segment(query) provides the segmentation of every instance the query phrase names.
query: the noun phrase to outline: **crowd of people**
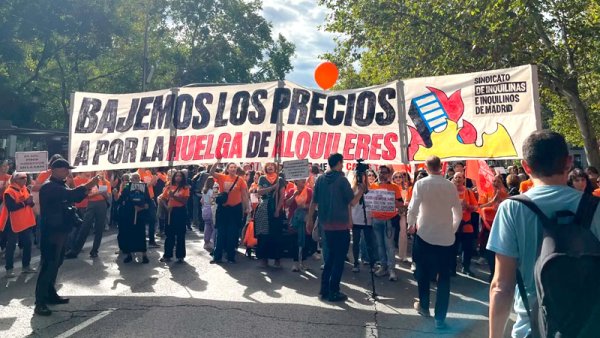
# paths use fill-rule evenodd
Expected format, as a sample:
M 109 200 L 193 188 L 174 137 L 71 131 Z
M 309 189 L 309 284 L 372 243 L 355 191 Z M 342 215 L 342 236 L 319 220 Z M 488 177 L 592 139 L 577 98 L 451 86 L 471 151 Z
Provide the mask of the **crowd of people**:
M 89 235 L 94 233 L 89 258 L 98 258 L 104 232 L 113 226 L 118 232 L 118 253 L 124 263 L 151 263 L 146 252 L 150 249 L 162 251 L 160 263 L 183 263 L 186 257 L 186 234 L 190 229 L 204 234 L 204 247 L 212 256 L 211 264 L 236 263 L 238 248 L 246 248 L 246 256 L 257 259 L 261 267 L 282 268 L 282 259 L 293 259 L 292 271 L 304 270 L 303 261 L 312 256 L 323 260 L 320 296 L 327 301 L 343 301 L 348 299 L 339 288 L 346 260 L 353 264 L 352 272 L 360 273 L 362 264 L 377 277 L 397 281 L 397 263 L 411 267 L 418 282 L 419 301 L 415 303 L 415 311 L 429 318 L 429 289 L 431 281 L 436 281 L 438 290 L 435 312 L 436 327 L 444 328 L 450 289 L 450 278 L 458 273 L 475 278 L 471 261 L 490 266 L 489 282 L 494 279 L 496 246 L 487 245 L 500 204 L 509 197 L 527 192 L 535 185 L 522 166 L 513 165 L 494 177 L 491 189 L 482 190 L 467 176 L 464 162 L 442 164 L 439 158 L 430 157 L 423 168 L 409 172 L 386 165 L 372 166 L 367 170 L 343 174 L 343 156 L 334 153 L 328 160 L 329 171 L 325 172 L 317 165 L 311 165 L 309 178 L 288 181 L 277 163 L 266 163 L 259 168 L 246 164 L 216 162 L 208 166 L 71 173 L 72 166 L 58 154 L 50 159 L 48 170 L 35 176 L 10 171 L 8 162 L 0 164 L 0 226 L 7 278 L 15 277 L 14 258 L 17 245 L 22 251 L 22 273 L 36 273 L 30 265 L 32 245 L 42 244 L 42 260 L 36 293 L 36 313 L 44 316 L 51 313 L 47 305 L 69 302 L 57 294 L 53 284 L 63 259 L 75 259 L 80 254 Z M 600 179 L 596 167 L 574 168 L 568 172 L 568 186 L 585 194 L 600 196 Z M 392 192 L 395 206 L 393 211 L 370 210 L 363 197 L 374 189 Z

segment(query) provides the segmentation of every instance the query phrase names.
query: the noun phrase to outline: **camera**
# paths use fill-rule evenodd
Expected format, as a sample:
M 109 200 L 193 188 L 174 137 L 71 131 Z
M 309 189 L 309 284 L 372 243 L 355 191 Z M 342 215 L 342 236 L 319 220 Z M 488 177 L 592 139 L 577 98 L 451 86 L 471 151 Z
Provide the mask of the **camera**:
M 356 162 L 357 162 L 355 170 L 355 174 L 357 178 L 357 181 L 359 184 L 363 183 L 362 180 L 364 175 L 369 168 L 369 165 L 364 163 L 364 159 L 357 159 Z
M 79 215 L 77 211 L 77 208 L 71 205 L 68 205 L 64 207 L 63 212 L 65 219 L 65 221 L 70 223 L 72 227 L 79 228 L 83 223 L 83 221 Z

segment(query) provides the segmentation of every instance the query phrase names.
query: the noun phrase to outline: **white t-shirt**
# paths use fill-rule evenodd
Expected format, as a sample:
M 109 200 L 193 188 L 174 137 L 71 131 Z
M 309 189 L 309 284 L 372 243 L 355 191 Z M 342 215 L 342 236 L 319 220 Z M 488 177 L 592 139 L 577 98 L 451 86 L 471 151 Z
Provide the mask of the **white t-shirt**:
M 351 213 L 353 224 L 360 225 L 372 225 L 372 216 L 371 211 L 368 207 L 364 207 L 366 208 L 366 214 L 367 218 L 365 220 L 365 217 L 363 209 L 363 205 L 360 202 L 351 208 Z

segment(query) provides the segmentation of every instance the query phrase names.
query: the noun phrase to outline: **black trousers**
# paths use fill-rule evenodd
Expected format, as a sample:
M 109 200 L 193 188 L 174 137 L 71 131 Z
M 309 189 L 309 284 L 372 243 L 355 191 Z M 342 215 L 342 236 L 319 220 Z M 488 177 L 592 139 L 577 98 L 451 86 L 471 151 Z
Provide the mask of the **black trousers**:
M 175 249 L 175 254 L 176 258 L 181 259 L 185 258 L 186 254 L 185 239 L 186 230 L 189 219 L 188 218 L 186 207 L 176 207 L 171 210 L 170 221 L 166 223 L 165 231 L 166 237 L 164 247 L 164 258 L 172 258 L 174 247 Z
M 371 266 L 375 263 L 374 259 L 377 255 L 376 250 L 376 246 L 375 242 L 374 237 L 373 227 L 369 225 L 362 225 L 354 224 L 352 231 L 352 247 L 354 262 L 355 265 L 357 265 L 359 260 L 361 232 L 365 233 L 364 234 L 364 239 L 366 243 L 367 250 L 369 259 L 370 259 Z
M 217 261 L 221 261 L 224 251 L 227 255 L 227 260 L 231 261 L 235 261 L 235 250 L 239 238 L 240 230 L 242 227 L 241 220 L 242 222 L 243 208 L 241 203 L 235 206 L 223 206 L 221 205 L 217 207 L 216 218 L 216 224 L 217 234 L 216 245 L 214 253 L 214 259 Z
M 449 303 L 450 287 L 450 277 L 451 261 L 456 259 L 452 256 L 453 252 L 453 246 L 441 246 L 429 244 L 417 235 L 413 246 L 413 255 L 416 265 L 416 270 L 415 274 L 418 282 L 418 291 L 420 304 L 423 309 L 429 310 L 430 302 L 430 285 L 431 279 L 437 276 L 437 286 L 435 310 L 435 320 L 445 320 L 447 313 Z
M 55 287 L 58 271 L 63 262 L 65 246 L 68 236 L 68 234 L 63 232 L 47 233 L 46 231 L 42 231 L 41 238 L 41 266 L 38 277 L 35 292 L 36 304 L 47 304 L 48 301 L 58 297 Z
M 22 267 L 29 267 L 31 259 L 32 243 L 32 238 L 31 236 L 32 228 L 26 229 L 18 233 L 13 232 L 11 224 L 9 219 L 6 224 L 4 231 L 7 237 L 5 260 L 5 266 L 6 270 L 12 270 L 14 266 L 14 253 L 16 249 L 17 243 L 18 241 L 23 250 L 22 257 Z
M 455 242 L 453 246 L 453 257 L 452 266 L 450 271 L 456 271 L 457 265 L 456 261 L 456 257 L 461 251 L 462 255 L 461 259 L 464 270 L 470 270 L 471 260 L 475 252 L 475 243 L 477 238 L 475 233 L 464 233 L 460 232 L 455 234 Z
M 328 254 L 322 274 L 321 285 L 321 294 L 325 295 L 337 292 L 340 290 L 340 284 L 344 268 L 345 258 L 349 248 L 350 242 L 350 230 L 332 231 L 325 230 L 326 244 L 328 247 Z

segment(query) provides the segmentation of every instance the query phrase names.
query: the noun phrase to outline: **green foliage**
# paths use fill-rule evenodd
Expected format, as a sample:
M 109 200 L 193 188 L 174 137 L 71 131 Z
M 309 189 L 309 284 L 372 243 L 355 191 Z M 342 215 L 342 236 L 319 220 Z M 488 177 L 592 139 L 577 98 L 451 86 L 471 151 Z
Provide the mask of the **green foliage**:
M 357 83 L 368 85 L 404 78 L 470 72 L 528 64 L 538 64 L 543 89 L 542 102 L 548 124 L 567 135 L 571 143 L 582 144 L 585 137 L 591 146 L 600 134 L 600 115 L 600 5 L 596 0 L 459 0 L 427 1 L 397 0 L 320 0 L 331 12 L 327 29 L 344 35 L 331 58 L 342 64 L 341 88 Z M 356 72 L 356 62 L 361 70 Z
M 148 68 L 152 70 L 152 78 L 145 89 L 150 90 L 194 83 L 242 83 L 283 79 L 292 69 L 290 59 L 294 54 L 295 46 L 280 35 L 274 42 L 270 24 L 260 14 L 261 2 L 236 0 L 68 0 L 4 0 L 0 5 L 0 119 L 11 119 L 15 125 L 26 127 L 64 128 L 67 124 L 71 91 L 84 91 L 119 93 L 141 91 L 144 37 L 145 28 L 148 24 Z

